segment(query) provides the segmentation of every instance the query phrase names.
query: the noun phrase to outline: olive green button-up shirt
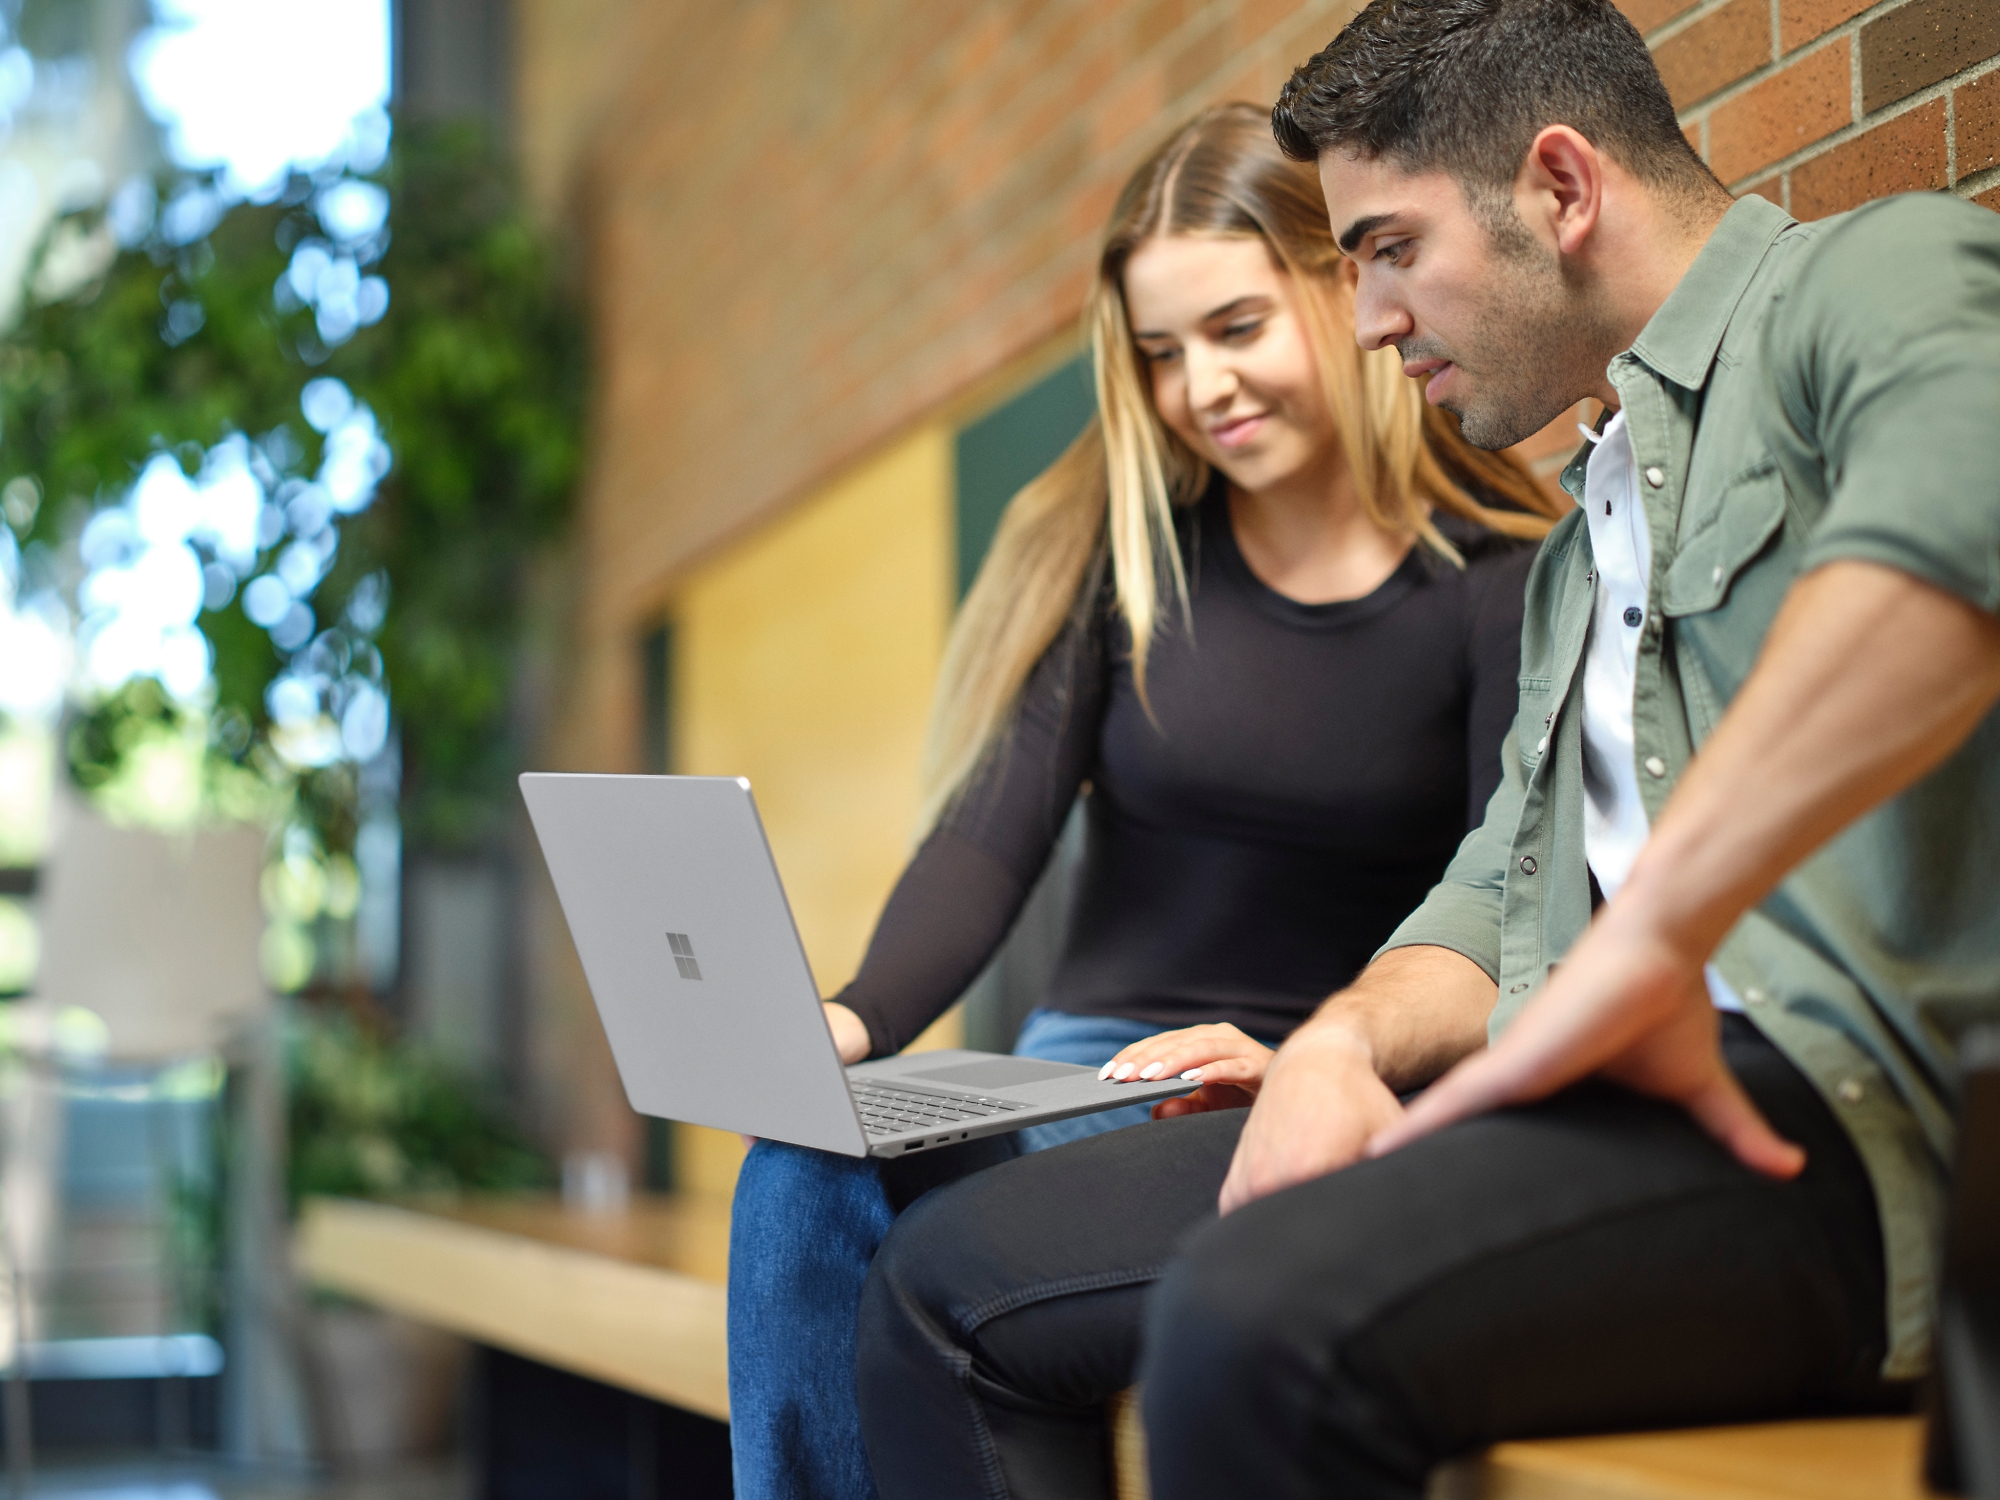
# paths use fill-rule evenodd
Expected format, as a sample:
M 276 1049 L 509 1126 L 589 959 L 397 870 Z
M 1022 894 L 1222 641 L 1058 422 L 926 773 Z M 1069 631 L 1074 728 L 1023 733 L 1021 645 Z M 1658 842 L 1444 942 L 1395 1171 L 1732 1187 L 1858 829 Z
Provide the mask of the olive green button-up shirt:
M 1807 226 L 1756 196 L 1737 202 L 1641 335 L 1608 369 L 1627 417 L 1653 553 L 1634 695 L 1635 769 L 1653 819 L 1745 680 L 1792 581 L 1834 559 L 1863 559 L 1903 569 L 1989 610 L 2000 610 L 2000 215 L 1939 195 L 1907 195 Z M 1949 1018 L 2000 1002 L 2000 714 L 1993 715 L 1944 766 L 1825 845 L 1731 931 L 1713 959 L 1759 1029 L 1813 1081 L 1854 1141 L 1877 1193 L 1888 1269 L 1889 1378 L 1914 1376 L 1926 1362 L 1944 1178 L 1952 1137 Z M 1591 542 L 1580 513 L 1565 518 L 1546 539 L 1528 580 L 1517 722 L 1503 747 L 1504 782 L 1439 884 L 1384 948 L 1428 944 L 1460 951 L 1498 981 L 1497 1036 L 1586 927 L 1592 914 L 1584 845 L 1582 672 L 1594 593 Z M 1587 448 L 1563 472 L 1564 488 L 1581 495 Z

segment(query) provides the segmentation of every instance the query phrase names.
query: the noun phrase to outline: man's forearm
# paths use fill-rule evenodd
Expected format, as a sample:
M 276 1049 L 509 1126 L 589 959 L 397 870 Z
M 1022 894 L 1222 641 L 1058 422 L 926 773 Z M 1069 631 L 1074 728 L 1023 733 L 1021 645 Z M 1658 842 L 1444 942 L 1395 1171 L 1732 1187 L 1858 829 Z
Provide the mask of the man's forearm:
M 1662 811 L 1629 878 L 1496 1045 L 1459 1065 L 1370 1138 L 1365 1149 L 1378 1155 L 1485 1110 L 1542 1098 L 1592 1073 L 1680 1105 L 1748 1167 L 1783 1180 L 1803 1170 L 1805 1153 L 1773 1131 L 1724 1062 L 1701 967 L 1730 927 L 1805 857 L 1857 818 L 1902 791 L 1952 754 L 2000 697 L 2000 622 L 1957 598 L 1885 566 L 1844 562 L 1818 570 L 1795 585 L 1766 638 L 1758 664 Z
M 1394 949 L 1377 959 L 1347 988 L 1330 997 L 1297 1034 L 1307 1046 L 1335 1031 L 1357 1039 L 1366 1049 L 1374 1072 L 1399 1094 L 1423 1086 L 1466 1055 L 1485 1045 L 1487 1023 L 1497 997 L 1496 985 L 1478 965 L 1453 950 L 1429 945 Z
M 1794 866 L 1855 819 L 1902 791 L 1950 755 L 2000 698 L 2000 621 L 1949 593 L 1889 567 L 1851 561 L 1822 568 L 1798 581 L 1774 623 L 1757 666 L 1677 787 L 1609 915 L 1643 917 L 1683 949 L 1706 957 L 1742 913 L 1764 897 Z

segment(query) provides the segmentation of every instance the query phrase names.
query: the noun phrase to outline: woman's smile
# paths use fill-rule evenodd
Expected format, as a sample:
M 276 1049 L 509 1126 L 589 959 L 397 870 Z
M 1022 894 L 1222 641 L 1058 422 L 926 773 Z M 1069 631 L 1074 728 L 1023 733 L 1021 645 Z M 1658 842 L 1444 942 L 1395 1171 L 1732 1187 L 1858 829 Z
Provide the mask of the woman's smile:
M 1270 412 L 1256 412 L 1230 417 L 1209 426 L 1210 439 L 1223 449 L 1239 448 L 1252 441 L 1266 429 Z

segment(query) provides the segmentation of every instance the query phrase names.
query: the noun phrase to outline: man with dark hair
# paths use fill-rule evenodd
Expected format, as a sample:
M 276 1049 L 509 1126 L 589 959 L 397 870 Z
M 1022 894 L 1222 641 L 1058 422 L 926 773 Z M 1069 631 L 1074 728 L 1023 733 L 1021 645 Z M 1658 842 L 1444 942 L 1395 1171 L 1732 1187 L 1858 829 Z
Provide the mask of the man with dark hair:
M 1533 137 L 1547 124 L 1568 123 L 1663 197 L 1706 201 L 1723 190 L 1683 133 L 1650 53 L 1630 22 L 1612 6 L 1587 0 L 1496 6 L 1488 0 L 1430 0 L 1422 5 L 1371 6 L 1331 45 L 1294 74 L 1273 113 L 1274 135 L 1288 156 L 1312 163 L 1331 145 L 1394 161 L 1409 173 L 1444 172 L 1459 183 L 1475 207 L 1492 215 L 1495 226 L 1515 222 L 1511 206 L 1519 166 Z
M 1377 0 L 1288 83 L 1273 118 L 1286 149 L 1318 162 L 1337 239 L 1358 270 L 1356 329 L 1365 346 L 1391 346 L 1478 443 L 1510 444 L 1593 396 L 1605 412 L 1562 480 L 1579 507 L 1546 541 L 1528 583 L 1519 708 L 1499 792 L 1442 881 L 1367 969 L 1278 1051 L 1246 1116 L 1241 1095 L 1207 1088 L 1178 1117 L 1021 1160 L 930 1195 L 890 1234 L 864 1302 L 859 1387 L 871 1458 L 884 1497 L 1105 1494 L 1102 1401 L 1139 1377 L 1157 1496 L 1417 1496 L 1436 1462 L 1506 1437 L 1741 1420 L 1896 1404 L 1926 1363 L 1937 1210 L 1951 1135 L 1948 1017 L 2000 994 L 2000 219 L 1955 199 L 1913 195 L 1805 226 L 1757 196 L 1733 203 L 1688 151 L 1641 38 L 1607 0 Z

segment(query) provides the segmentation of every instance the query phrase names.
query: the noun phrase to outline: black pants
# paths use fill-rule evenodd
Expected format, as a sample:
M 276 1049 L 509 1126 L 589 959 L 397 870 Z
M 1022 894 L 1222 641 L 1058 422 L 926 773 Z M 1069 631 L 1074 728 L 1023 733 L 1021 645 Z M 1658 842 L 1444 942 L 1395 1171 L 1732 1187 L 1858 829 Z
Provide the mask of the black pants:
M 1453 1127 L 1395 1153 L 1276 1194 L 1218 1221 L 1214 1203 L 1244 1118 L 1239 1111 L 1144 1125 L 1009 1162 L 929 1193 L 891 1231 L 864 1295 L 857 1376 L 866 1443 L 883 1500 L 1108 1496 L 1111 1470 L 1102 1403 L 1141 1382 L 1155 1497 L 1417 1497 L 1433 1464 L 1507 1437 L 1712 1423 L 1899 1404 L 1904 1393 L 1882 1384 L 1884 1272 L 1874 1196 L 1853 1149 L 1812 1087 L 1740 1017 L 1724 1018 L 1727 1061 L 1775 1127 L 1810 1153 L 1801 1178 L 1778 1184 L 1742 1168 L 1677 1109 L 1599 1083 Z

